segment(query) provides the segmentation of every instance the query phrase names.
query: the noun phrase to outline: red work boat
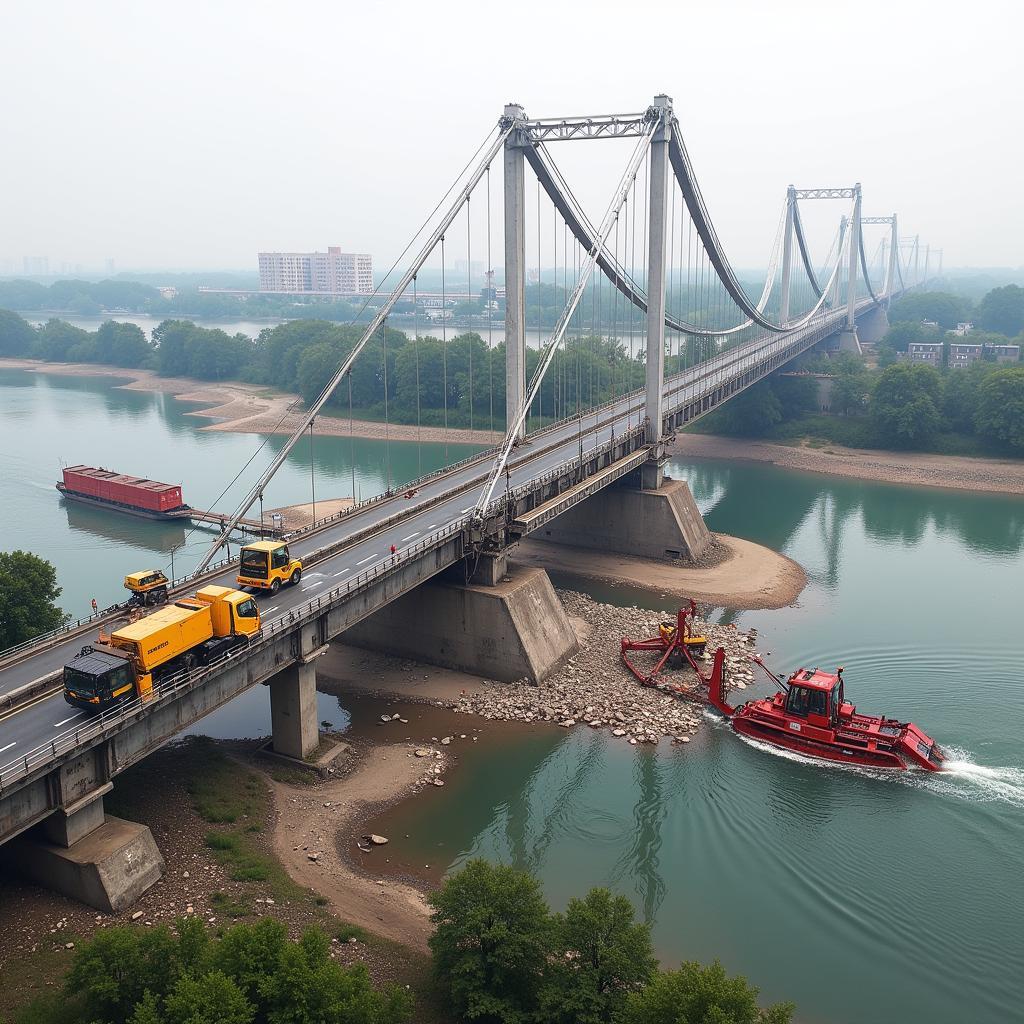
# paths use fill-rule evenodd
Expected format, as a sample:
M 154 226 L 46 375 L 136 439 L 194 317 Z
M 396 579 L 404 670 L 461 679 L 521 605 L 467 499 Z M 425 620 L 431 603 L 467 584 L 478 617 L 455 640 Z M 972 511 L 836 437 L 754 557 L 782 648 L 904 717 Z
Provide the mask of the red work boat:
M 875 768 L 942 770 L 945 757 L 938 744 L 914 724 L 880 716 L 860 714 L 845 697 L 842 667 L 833 675 L 816 669 L 799 669 L 790 676 L 783 689 L 768 698 L 752 699 L 735 708 L 726 701 L 725 652 L 720 646 L 714 656 L 711 676 L 703 675 L 689 651 L 686 619 L 693 614 L 692 609 L 680 609 L 677 628 L 656 647 L 661 655 L 653 671 L 645 676 L 626 657 L 629 650 L 653 650 L 659 638 L 648 641 L 622 641 L 623 660 L 645 685 L 653 685 L 677 696 L 708 703 L 728 718 L 736 733 L 814 758 Z M 692 667 L 699 681 L 694 688 L 657 681 L 657 676 L 677 652 Z M 775 682 L 779 682 L 757 657 L 753 658 Z

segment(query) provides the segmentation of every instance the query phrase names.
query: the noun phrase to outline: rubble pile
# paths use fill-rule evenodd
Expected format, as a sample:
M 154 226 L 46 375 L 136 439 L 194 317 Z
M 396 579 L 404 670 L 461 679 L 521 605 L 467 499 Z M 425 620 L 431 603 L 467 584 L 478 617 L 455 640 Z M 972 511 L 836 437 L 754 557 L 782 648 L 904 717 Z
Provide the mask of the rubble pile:
M 632 743 L 657 743 L 665 737 L 676 743 L 686 743 L 697 731 L 703 715 L 703 705 L 668 694 L 657 688 L 642 686 L 621 661 L 621 638 L 641 639 L 656 635 L 661 622 L 674 622 L 674 616 L 638 607 L 620 607 L 598 603 L 585 594 L 572 591 L 558 591 L 563 604 L 581 640 L 579 651 L 556 673 L 536 687 L 524 679 L 508 684 L 493 684 L 481 692 L 465 695 L 453 704 L 455 710 L 500 720 L 553 722 L 568 729 L 577 726 L 606 729 Z M 726 653 L 726 675 L 729 687 L 741 690 L 754 681 L 751 657 L 756 654 L 756 629 L 746 633 L 730 625 L 714 625 L 697 618 L 692 634 L 705 636 L 708 640 L 704 664 L 709 672 L 714 651 L 722 646 Z M 684 669 L 666 669 L 659 680 L 687 686 L 696 679 L 688 666 Z

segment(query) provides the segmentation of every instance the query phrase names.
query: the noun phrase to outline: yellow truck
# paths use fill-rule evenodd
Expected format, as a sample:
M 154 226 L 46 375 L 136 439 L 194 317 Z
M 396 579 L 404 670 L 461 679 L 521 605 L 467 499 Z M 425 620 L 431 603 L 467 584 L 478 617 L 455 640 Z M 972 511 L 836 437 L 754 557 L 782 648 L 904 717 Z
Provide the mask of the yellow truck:
M 281 541 L 258 541 L 241 548 L 238 574 L 236 580 L 239 587 L 249 587 L 259 590 L 268 590 L 275 595 L 284 583 L 295 585 L 300 581 L 302 573 L 302 564 L 300 560 L 291 558 L 287 544 Z
M 124 579 L 124 586 L 131 594 L 130 603 L 142 606 L 162 604 L 167 601 L 169 580 L 161 570 L 153 569 L 129 574 Z
M 246 644 L 259 634 L 261 626 L 258 606 L 251 596 L 234 589 L 212 585 L 200 589 L 194 597 L 181 599 L 107 635 L 100 634 L 97 642 L 82 648 L 80 654 L 64 667 L 64 697 L 69 704 L 89 710 L 101 710 L 120 700 L 150 695 L 155 682 L 174 673 L 207 664 L 219 656 Z

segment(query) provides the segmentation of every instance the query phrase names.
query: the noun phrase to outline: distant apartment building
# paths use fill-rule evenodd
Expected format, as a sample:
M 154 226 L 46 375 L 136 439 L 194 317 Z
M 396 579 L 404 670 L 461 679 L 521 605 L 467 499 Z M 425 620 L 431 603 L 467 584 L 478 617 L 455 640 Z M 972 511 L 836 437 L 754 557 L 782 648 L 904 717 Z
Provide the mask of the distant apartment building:
M 959 322 L 953 332 L 956 336 L 966 336 L 973 330 L 974 326 L 973 322 Z
M 961 368 L 966 367 L 982 359 L 984 347 L 982 343 L 951 343 L 949 347 L 949 367 L 954 368 Z
M 258 254 L 260 290 L 264 292 L 352 295 L 373 292 L 372 257 L 368 254 L 342 253 L 339 247 L 331 246 L 325 254 L 320 252 L 304 253 L 262 252 Z
M 997 363 L 1012 363 L 1020 361 L 1021 346 L 1014 344 L 988 344 L 985 351 L 992 356 Z
M 941 365 L 943 352 L 943 342 L 909 342 L 907 353 L 907 360 L 914 362 L 919 362 L 937 366 Z

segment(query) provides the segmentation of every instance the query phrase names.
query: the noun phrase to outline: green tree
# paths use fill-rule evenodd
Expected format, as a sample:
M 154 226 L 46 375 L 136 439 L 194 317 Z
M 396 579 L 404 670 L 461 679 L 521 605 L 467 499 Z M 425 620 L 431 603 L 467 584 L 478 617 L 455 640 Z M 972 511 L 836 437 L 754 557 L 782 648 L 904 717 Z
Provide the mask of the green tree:
M 171 989 L 180 975 L 176 952 L 176 940 L 166 925 L 150 929 L 118 927 L 98 931 L 91 940 L 78 949 L 65 983 L 65 995 L 81 1003 L 83 1021 L 102 1021 L 106 1024 L 123 1024 L 131 1018 L 147 990 L 160 998 Z
M 839 353 L 833 360 L 829 368 L 834 375 L 830 402 L 831 412 L 847 415 L 862 414 L 865 410 L 866 401 L 871 388 L 871 378 L 862 359 L 851 353 Z
M 869 409 L 881 442 L 899 448 L 918 447 L 930 443 L 942 425 L 939 410 L 940 400 L 940 376 L 934 368 L 920 364 L 900 363 L 884 370 L 876 382 L 871 395 Z
M 35 338 L 35 332 L 30 324 L 15 312 L 5 309 L 0 309 L 0 356 L 17 357 L 29 355 Z
M 47 361 L 69 361 L 70 354 L 76 347 L 88 345 L 92 336 L 88 331 L 74 326 L 65 321 L 57 319 L 49 319 L 37 332 L 34 353 L 37 357 Z
M 769 380 L 763 380 L 741 392 L 713 414 L 714 419 L 709 418 L 715 429 L 727 434 L 746 436 L 759 436 L 765 434 L 774 426 L 783 420 L 783 408 Z
M 790 1024 L 794 1005 L 787 1003 L 776 1004 L 766 1009 L 759 1008 L 756 1001 L 759 990 L 740 976 L 730 978 L 717 960 L 707 967 L 695 962 L 684 962 L 677 971 L 660 972 L 642 991 L 630 995 L 618 1024 Z
M 1024 452 L 1024 368 L 1017 367 L 997 370 L 988 375 L 978 389 L 978 402 L 975 422 L 978 433 Z
M 978 326 L 985 330 L 995 332 L 1012 338 L 1024 330 L 1024 288 L 1014 284 L 1004 286 L 993 289 L 984 296 L 977 309 L 976 318 Z
M 434 972 L 453 1012 L 461 1018 L 497 1024 L 525 1024 L 533 1019 L 538 1007 L 541 983 L 551 946 L 552 922 L 537 880 L 527 873 L 504 865 L 492 865 L 481 859 L 473 859 L 429 896 L 435 930 L 429 941 L 434 958 Z
M 150 346 L 143 331 L 135 324 L 108 320 L 101 325 L 96 333 L 96 346 L 95 355 L 98 362 L 124 367 L 134 368 L 144 366 L 150 353 Z
M 891 322 L 908 321 L 919 323 L 923 320 L 932 320 L 945 330 L 954 329 L 957 323 L 967 319 L 970 314 L 970 301 L 959 296 L 941 292 L 920 292 L 914 291 L 905 295 L 892 306 L 889 316 Z
M 165 1018 L 167 1024 L 250 1024 L 255 1015 L 255 1009 L 247 1000 L 236 984 L 221 971 L 213 971 L 198 977 L 183 976 L 166 999 Z
M 26 551 L 17 550 L 10 552 L 0 552 L 0 651 L 60 626 L 67 616 L 56 603 L 63 589 L 57 586 L 55 567 L 49 562 Z
M 160 374 L 166 376 L 186 376 L 189 369 L 186 345 L 195 327 L 191 321 L 167 319 L 161 322 L 153 331 L 153 341 L 157 349 L 157 369 Z
M 649 926 L 634 922 L 634 911 L 628 900 L 621 896 L 613 896 L 606 888 L 595 888 L 582 900 L 571 900 L 564 916 L 559 915 L 554 918 L 554 954 L 550 960 L 542 996 L 544 1021 L 548 1024 L 604 1024 L 613 1020 L 631 992 L 640 990 L 656 973 L 657 963 L 652 950 Z

